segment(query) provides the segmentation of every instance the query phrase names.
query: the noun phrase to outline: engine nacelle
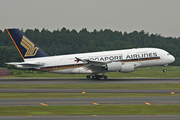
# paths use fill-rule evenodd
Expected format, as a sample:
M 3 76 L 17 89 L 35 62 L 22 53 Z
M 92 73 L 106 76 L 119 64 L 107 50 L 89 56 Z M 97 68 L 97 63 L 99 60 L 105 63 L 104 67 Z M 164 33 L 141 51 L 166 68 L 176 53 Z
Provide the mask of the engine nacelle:
M 127 73 L 135 71 L 134 70 L 134 65 L 132 64 L 124 63 L 126 64 L 122 65 L 122 68 L 119 72 Z
M 106 65 L 106 69 L 109 73 L 110 72 L 120 71 L 122 68 L 121 62 L 113 62 Z
M 133 72 L 134 70 L 134 65 L 132 64 L 126 63 L 122 65 L 122 63 L 120 62 L 113 62 L 106 65 L 106 70 L 109 72 L 113 72 L 117 71 L 125 73 Z

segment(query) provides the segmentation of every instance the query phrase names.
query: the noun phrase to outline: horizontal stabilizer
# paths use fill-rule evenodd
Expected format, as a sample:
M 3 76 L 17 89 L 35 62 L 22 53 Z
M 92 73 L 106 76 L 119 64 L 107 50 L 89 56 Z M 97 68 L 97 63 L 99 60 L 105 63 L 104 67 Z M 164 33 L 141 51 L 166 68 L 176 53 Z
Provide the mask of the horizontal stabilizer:
M 7 63 L 5 64 L 16 65 L 29 65 L 40 66 L 44 65 L 44 63 L 36 62 L 35 63 L 31 62 L 9 62 L 11 63 Z
M 5 64 L 14 65 L 18 68 L 30 69 L 34 68 L 32 69 L 40 69 L 40 67 L 44 65 L 44 63 L 38 62 L 9 62 L 11 63 L 7 63 Z

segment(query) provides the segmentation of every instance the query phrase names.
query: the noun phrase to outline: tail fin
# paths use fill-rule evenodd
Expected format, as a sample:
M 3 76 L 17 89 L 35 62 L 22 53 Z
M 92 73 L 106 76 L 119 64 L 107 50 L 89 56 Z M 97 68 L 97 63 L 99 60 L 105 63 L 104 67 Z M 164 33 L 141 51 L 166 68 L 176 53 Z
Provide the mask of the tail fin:
M 20 54 L 23 59 L 29 58 L 44 57 L 49 55 L 46 53 L 34 43 L 28 38 L 18 29 L 6 29 L 11 38 L 14 43 Z

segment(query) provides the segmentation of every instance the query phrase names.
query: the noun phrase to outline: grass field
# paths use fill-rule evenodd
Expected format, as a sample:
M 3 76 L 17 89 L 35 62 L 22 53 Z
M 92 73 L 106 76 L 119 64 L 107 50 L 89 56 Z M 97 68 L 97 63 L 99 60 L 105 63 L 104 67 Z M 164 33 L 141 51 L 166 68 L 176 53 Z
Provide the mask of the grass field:
M 164 67 L 159 66 L 157 67 L 152 67 L 140 68 L 136 68 L 134 72 L 130 73 L 128 73 L 112 72 L 105 74 L 110 78 L 180 78 L 180 66 L 168 66 L 167 68 L 167 72 L 165 73 L 162 72 L 163 68 Z M 7 76 L 1 77 L 0 78 L 84 78 L 87 76 L 84 74 L 61 74 L 51 73 L 36 71 L 31 71 L 15 70 L 11 70 L 11 76 Z
M 0 107 L 0 116 L 7 116 L 12 115 L 10 116 L 25 115 L 153 115 L 172 114 L 180 114 L 180 105 L 71 105 L 69 106 L 23 106 L 5 107 Z

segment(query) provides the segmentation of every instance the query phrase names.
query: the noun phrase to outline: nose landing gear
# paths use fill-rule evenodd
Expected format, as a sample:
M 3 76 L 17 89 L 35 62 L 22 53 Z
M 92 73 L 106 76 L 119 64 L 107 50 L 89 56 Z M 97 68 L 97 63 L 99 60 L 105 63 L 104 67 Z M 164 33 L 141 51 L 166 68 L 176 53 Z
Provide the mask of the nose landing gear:
M 169 65 L 164 65 L 164 67 L 163 72 L 166 73 L 167 72 L 166 67 L 167 66 Z
M 166 73 L 168 71 L 165 69 L 163 69 L 163 72 Z

